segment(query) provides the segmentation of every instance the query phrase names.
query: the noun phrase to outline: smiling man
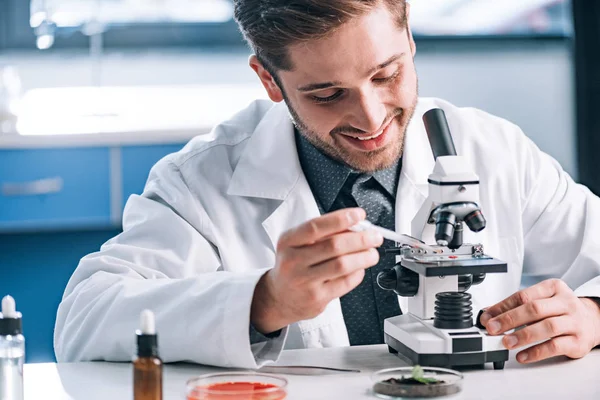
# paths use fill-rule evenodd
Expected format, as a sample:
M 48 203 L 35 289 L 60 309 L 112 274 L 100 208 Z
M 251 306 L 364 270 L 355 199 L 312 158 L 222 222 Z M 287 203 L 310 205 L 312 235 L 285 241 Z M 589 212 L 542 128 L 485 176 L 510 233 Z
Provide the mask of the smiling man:
M 383 320 L 407 311 L 405 301 L 376 286 L 377 273 L 394 265 L 394 257 L 376 249 L 393 245 L 375 233 L 348 230 L 361 219 L 408 234 L 411 221 L 427 196 L 427 178 L 435 162 L 420 118 L 430 108 L 442 108 L 447 116 L 458 153 L 467 159 L 480 176 L 481 206 L 488 222 L 485 231 L 464 238 L 484 244 L 487 252 L 508 262 L 508 273 L 489 276 L 483 284 L 471 290 L 476 308 L 487 308 L 482 320 L 491 334 L 500 334 L 519 326 L 527 326 L 503 339 L 507 348 L 528 348 L 519 353 L 518 360 L 527 363 L 558 355 L 580 358 L 600 343 L 600 241 L 600 200 L 573 180 L 513 124 L 475 109 L 459 108 L 439 99 L 419 98 L 414 58 L 417 51 L 409 29 L 409 6 L 400 0 L 235 0 L 235 16 L 254 53 L 249 62 L 273 102 L 258 101 L 215 128 L 211 134 L 194 139 L 182 151 L 164 158 L 153 168 L 143 195 L 130 197 L 124 214 L 123 233 L 106 243 L 101 250 L 82 259 L 66 289 L 57 317 L 55 345 L 58 360 L 130 360 L 138 314 L 147 307 L 155 311 L 164 361 L 191 361 L 205 364 L 254 368 L 276 359 L 284 348 L 326 347 L 383 343 Z M 536 276 L 542 282 L 519 292 L 522 275 Z
M 285 100 L 297 128 L 304 138 L 329 157 L 359 171 L 370 172 L 388 168 L 400 159 L 404 135 L 417 103 L 417 78 L 413 61 L 415 46 L 408 28 L 404 3 L 390 1 L 388 6 L 373 7 L 372 2 L 336 2 L 320 5 L 315 1 L 310 5 L 315 8 L 314 16 L 295 19 L 298 9 L 280 9 L 277 18 L 290 19 L 288 38 L 284 33 L 270 32 L 255 26 L 242 1 L 237 10 L 238 18 L 250 42 L 259 49 L 249 63 L 258 75 L 272 100 L 277 102 Z M 278 37 L 278 47 L 287 42 L 287 55 L 283 57 L 270 56 L 269 40 Z M 357 15 L 356 21 L 333 28 L 338 15 Z M 299 41 L 294 36 L 304 30 L 306 37 Z M 267 15 L 262 23 L 269 22 Z M 322 37 L 329 30 L 329 35 Z

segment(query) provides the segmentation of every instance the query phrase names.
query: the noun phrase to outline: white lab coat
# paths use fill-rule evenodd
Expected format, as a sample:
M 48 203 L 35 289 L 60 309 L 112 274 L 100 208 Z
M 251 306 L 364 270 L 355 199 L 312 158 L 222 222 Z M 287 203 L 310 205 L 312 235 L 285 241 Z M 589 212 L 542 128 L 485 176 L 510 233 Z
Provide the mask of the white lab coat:
M 285 105 L 258 100 L 228 121 L 216 127 L 211 134 L 195 138 L 181 151 L 166 157 L 152 169 L 143 195 L 130 197 L 123 216 L 124 232 L 105 244 L 100 251 L 83 258 L 69 282 L 58 311 L 55 334 L 55 348 L 58 361 L 104 360 L 123 361 L 132 358 L 140 311 L 147 308 L 156 313 L 161 355 L 166 362 L 188 361 L 217 366 L 255 368 L 278 358 L 282 348 L 298 348 L 344 346 L 349 344 L 339 300 L 332 301 L 320 316 L 288 326 L 279 338 L 251 346 L 249 340 L 250 305 L 257 279 L 275 263 L 275 246 L 281 233 L 320 214 L 300 166 L 288 111 Z M 468 159 L 481 179 L 481 205 L 488 227 L 480 234 L 465 233 L 465 241 L 482 242 L 487 253 L 509 262 L 507 274 L 490 274 L 482 284 L 471 289 L 475 302 L 475 310 L 503 299 L 519 289 L 523 273 L 541 278 L 560 277 L 582 296 L 600 296 L 600 200 L 570 178 L 553 159 L 539 150 L 515 125 L 475 109 L 459 108 L 438 99 L 421 99 L 407 133 L 396 203 L 396 225 L 398 232 L 409 233 L 411 221 L 427 195 L 427 178 L 435 164 L 422 122 L 422 113 L 437 106 L 446 112 L 458 153 Z

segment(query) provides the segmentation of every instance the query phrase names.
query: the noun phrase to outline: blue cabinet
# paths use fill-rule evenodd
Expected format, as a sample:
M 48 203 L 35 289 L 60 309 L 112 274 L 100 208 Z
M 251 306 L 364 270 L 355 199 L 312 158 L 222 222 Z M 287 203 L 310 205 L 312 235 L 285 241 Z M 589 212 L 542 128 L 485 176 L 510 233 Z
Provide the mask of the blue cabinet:
M 23 315 L 23 328 L 26 339 L 26 362 L 54 362 L 53 336 L 57 310 L 67 283 L 82 257 L 99 249 L 102 243 L 120 232 L 116 229 L 109 230 L 79 230 L 59 232 L 33 232 L 14 234 L 0 234 L 0 298 L 9 293 L 16 299 L 18 309 Z
M 130 195 L 142 193 L 150 171 L 153 165 L 166 155 L 179 151 L 185 143 L 177 144 L 133 146 L 122 147 L 120 152 L 107 147 L 97 148 L 68 148 L 12 150 L 0 150 L 0 232 L 48 230 L 98 229 L 119 227 L 120 223 L 120 213 Z
M 110 173 L 108 148 L 74 148 L 62 149 L 0 150 L 0 230 L 81 228 L 106 227 L 110 225 Z
M 53 333 L 57 308 L 68 280 L 82 257 L 99 249 L 104 242 L 120 232 L 119 215 L 128 197 L 134 193 L 142 193 L 151 168 L 161 158 L 182 148 L 185 143 L 114 147 L 0 150 L 0 296 L 12 294 L 24 316 L 24 332 L 27 338 L 27 362 L 54 362 Z

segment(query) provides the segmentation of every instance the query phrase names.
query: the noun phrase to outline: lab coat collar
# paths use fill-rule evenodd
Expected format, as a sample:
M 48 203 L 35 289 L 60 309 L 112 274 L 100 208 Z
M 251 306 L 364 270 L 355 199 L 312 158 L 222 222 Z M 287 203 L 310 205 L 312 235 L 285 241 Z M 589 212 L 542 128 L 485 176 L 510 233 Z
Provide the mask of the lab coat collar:
M 273 250 L 277 248 L 277 243 L 284 230 L 292 228 L 320 215 L 319 208 L 302 171 L 296 146 L 293 125 L 287 109 L 284 103 L 277 103 L 272 106 L 261 120 L 250 138 L 233 174 L 228 190 L 228 194 L 240 196 L 279 200 L 262 223 L 265 230 L 271 241 Z
M 301 174 L 301 168 L 295 143 L 293 125 L 287 108 L 284 103 L 275 103 L 266 113 L 253 132 L 234 171 L 227 193 L 233 195 L 281 200 L 286 199 L 297 182 Z

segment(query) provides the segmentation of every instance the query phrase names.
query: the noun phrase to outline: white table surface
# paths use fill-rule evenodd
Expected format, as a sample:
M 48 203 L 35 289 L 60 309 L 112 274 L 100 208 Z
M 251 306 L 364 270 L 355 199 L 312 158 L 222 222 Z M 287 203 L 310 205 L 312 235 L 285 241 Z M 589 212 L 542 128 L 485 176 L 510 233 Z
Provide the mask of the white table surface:
M 558 358 L 532 365 L 524 366 L 515 362 L 513 352 L 504 370 L 494 371 L 489 364 L 486 369 L 464 371 L 465 378 L 463 392 L 451 399 L 484 399 L 494 400 L 545 399 L 600 400 L 600 350 L 595 350 L 581 360 Z M 361 373 L 349 373 L 321 376 L 284 375 L 289 381 L 288 400 L 307 399 L 322 400 L 341 399 L 376 399 L 370 392 L 371 382 L 370 376 L 375 370 L 406 365 L 398 358 L 388 353 L 386 345 L 359 347 L 284 351 L 278 365 L 315 365 L 344 368 L 360 369 Z M 25 400 L 45 399 L 62 400 L 103 400 L 132 399 L 132 365 L 127 363 L 95 363 L 55 364 L 29 364 L 25 366 Z M 201 374 L 226 370 L 195 365 L 178 364 L 164 366 L 164 400 L 185 399 L 185 383 L 187 379 Z

